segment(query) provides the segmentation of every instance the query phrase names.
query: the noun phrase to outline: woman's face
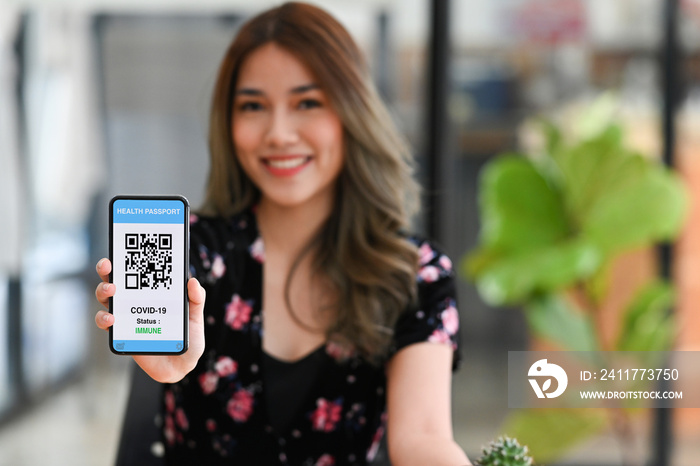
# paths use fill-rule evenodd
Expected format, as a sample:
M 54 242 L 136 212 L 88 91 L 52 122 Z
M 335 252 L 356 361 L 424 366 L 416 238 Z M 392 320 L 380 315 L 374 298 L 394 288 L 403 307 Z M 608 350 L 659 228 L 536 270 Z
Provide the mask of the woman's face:
M 274 43 L 269 43 L 252 52 L 242 64 L 234 94 L 232 117 L 233 144 L 241 166 L 262 193 L 262 202 L 271 202 L 283 207 L 292 207 L 319 200 L 324 201 L 332 200 L 335 182 L 343 166 L 343 129 L 341 120 L 332 107 L 328 97 L 311 71 L 293 55 Z

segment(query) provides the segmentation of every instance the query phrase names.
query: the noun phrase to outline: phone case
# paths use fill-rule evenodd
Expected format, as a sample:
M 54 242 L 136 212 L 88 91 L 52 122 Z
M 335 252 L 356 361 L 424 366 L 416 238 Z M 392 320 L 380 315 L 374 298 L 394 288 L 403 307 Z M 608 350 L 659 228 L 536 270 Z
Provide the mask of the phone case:
M 177 195 L 155 196 L 118 195 L 109 202 L 109 258 L 112 264 L 109 280 L 117 286 L 115 294 L 109 301 L 109 312 L 115 315 L 115 323 L 109 330 L 109 347 L 113 353 L 123 355 L 145 354 L 152 355 L 177 355 L 187 351 L 189 341 L 187 284 L 189 268 L 189 202 L 185 197 Z

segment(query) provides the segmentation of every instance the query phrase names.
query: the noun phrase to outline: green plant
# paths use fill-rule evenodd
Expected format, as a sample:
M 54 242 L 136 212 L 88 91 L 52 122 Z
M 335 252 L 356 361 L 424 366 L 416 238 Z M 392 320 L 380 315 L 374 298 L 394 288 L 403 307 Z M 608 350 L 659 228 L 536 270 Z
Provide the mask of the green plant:
M 559 125 L 540 119 L 536 123 L 543 144 L 527 153 L 503 153 L 490 161 L 480 175 L 479 198 L 481 229 L 478 247 L 462 262 L 462 271 L 474 281 L 482 299 L 494 306 L 516 306 L 524 310 L 530 333 L 567 351 L 661 351 L 671 349 L 674 337 L 674 321 L 668 310 L 673 300 L 672 286 L 662 280 L 652 278 L 638 289 L 622 313 L 621 329 L 614 341 L 604 338 L 602 303 L 613 285 L 610 272 L 614 260 L 623 252 L 653 247 L 657 242 L 673 240 L 682 226 L 687 203 L 684 187 L 679 177 L 657 161 L 630 148 L 618 123 L 612 118 L 601 116 L 601 108 L 610 108 L 610 99 L 600 99 L 579 118 L 577 137 L 569 137 Z M 626 465 L 635 463 L 630 433 L 631 410 L 615 410 L 609 413 L 573 410 L 531 410 L 515 412 L 507 422 L 505 431 L 527 443 L 540 461 L 552 461 L 584 438 L 611 426 L 622 442 Z
M 491 442 L 488 448 L 483 447 L 483 454 L 476 462 L 476 466 L 529 466 L 533 464 L 533 459 L 528 454 L 528 450 L 527 446 L 521 446 L 517 440 L 507 437 L 500 437 L 495 441 Z

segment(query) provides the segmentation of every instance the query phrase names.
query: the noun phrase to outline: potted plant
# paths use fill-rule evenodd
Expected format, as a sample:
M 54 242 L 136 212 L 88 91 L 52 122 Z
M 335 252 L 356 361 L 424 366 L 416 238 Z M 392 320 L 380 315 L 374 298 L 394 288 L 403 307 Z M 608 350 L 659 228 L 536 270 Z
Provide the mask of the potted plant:
M 516 439 L 513 439 L 506 436 L 502 436 L 489 443 L 488 447 L 482 447 L 482 455 L 476 462 L 476 466 L 529 466 L 533 465 L 533 459 L 529 455 L 528 446 L 521 446 Z
M 529 128 L 537 128 L 540 144 L 531 145 L 526 151 L 501 154 L 489 161 L 480 174 L 479 199 L 481 229 L 478 247 L 462 261 L 462 270 L 475 284 L 482 298 L 492 306 L 516 306 L 524 311 L 531 336 L 551 347 L 567 351 L 662 351 L 671 349 L 674 338 L 674 318 L 668 313 L 674 296 L 671 285 L 651 274 L 645 282 L 636 285 L 631 299 L 621 308 L 616 333 L 611 339 L 605 322 L 610 311 L 603 304 L 616 287 L 611 270 L 620 256 L 633 250 L 651 250 L 657 242 L 673 240 L 681 228 L 687 204 L 686 194 L 680 178 L 657 160 L 631 148 L 619 123 L 613 116 L 611 98 L 606 95 L 576 118 L 575 131 L 565 131 L 560 124 L 540 118 L 527 124 Z M 527 444 L 540 461 L 553 461 L 582 439 L 611 427 L 622 443 L 624 464 L 637 464 L 642 461 L 631 432 L 632 420 L 638 410 L 626 409 L 604 410 L 517 410 L 506 421 L 505 431 Z

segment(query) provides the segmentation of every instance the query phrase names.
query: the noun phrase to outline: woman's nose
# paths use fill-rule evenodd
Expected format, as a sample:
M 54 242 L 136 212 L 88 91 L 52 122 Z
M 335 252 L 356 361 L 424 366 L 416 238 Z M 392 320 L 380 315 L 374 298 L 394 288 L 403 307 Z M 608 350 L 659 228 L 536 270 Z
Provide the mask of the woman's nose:
M 270 122 L 267 134 L 267 140 L 268 144 L 274 147 L 284 147 L 294 144 L 299 141 L 298 129 L 293 116 L 285 109 L 276 109 L 273 113 Z

